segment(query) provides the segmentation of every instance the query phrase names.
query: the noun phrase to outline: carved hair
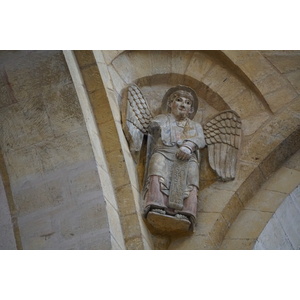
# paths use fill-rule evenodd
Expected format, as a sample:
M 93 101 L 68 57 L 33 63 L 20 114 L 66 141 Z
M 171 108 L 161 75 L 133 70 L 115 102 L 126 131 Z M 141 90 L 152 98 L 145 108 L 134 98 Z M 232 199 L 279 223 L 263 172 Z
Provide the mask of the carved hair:
M 183 90 L 179 90 L 175 92 L 170 95 L 168 100 L 168 104 L 170 104 L 175 100 L 180 97 L 184 97 L 189 99 L 193 103 L 194 103 L 194 99 L 191 93 L 188 92 Z

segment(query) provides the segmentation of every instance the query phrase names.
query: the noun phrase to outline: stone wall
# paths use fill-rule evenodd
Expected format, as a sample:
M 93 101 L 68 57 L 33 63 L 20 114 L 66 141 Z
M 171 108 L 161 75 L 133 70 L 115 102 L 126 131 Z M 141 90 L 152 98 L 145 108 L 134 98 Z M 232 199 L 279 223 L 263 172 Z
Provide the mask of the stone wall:
M 0 106 L 0 144 L 4 162 L 1 166 L 2 172 L 8 174 L 13 204 L 16 210 L 12 212 L 12 218 L 16 218 L 20 236 L 19 249 L 110 249 L 111 245 L 106 208 L 91 146 L 76 93 L 62 51 L 1 51 L 0 56 L 0 87 L 1 91 Z
M 282 201 L 293 191 L 284 189 L 299 186 L 299 170 L 294 166 L 298 156 L 289 159 L 300 147 L 300 91 L 299 87 L 300 63 L 300 51 L 99 51 L 73 51 L 0 51 L 0 168 L 2 181 L 0 185 L 2 209 L 0 228 L 0 244 L 2 248 L 33 249 L 252 249 L 259 235 Z M 192 236 L 165 237 L 151 234 L 142 217 L 141 185 L 144 168 L 142 163 L 136 167 L 123 131 L 124 104 L 127 86 L 132 83 L 138 84 L 145 96 L 153 113 L 158 114 L 162 96 L 169 87 L 179 84 L 188 85 L 196 91 L 199 99 L 199 110 L 194 119 L 203 124 L 214 114 L 229 109 L 235 110 L 242 119 L 243 138 L 237 165 L 236 179 L 231 182 L 220 182 L 209 166 L 206 149 L 202 150 L 201 181 L 196 230 Z M 281 178 L 291 178 L 288 185 L 282 184 Z M 279 182 L 275 190 L 269 189 L 272 182 Z M 266 202 L 270 204 L 265 211 Z

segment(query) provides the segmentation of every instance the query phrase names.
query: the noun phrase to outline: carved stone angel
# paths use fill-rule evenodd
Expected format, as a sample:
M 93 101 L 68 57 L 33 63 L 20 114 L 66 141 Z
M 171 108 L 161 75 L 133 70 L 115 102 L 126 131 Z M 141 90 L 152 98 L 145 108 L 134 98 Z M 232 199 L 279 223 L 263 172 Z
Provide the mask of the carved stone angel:
M 137 86 L 133 85 L 128 88 L 128 100 L 124 130 L 130 145 L 130 150 L 135 158 L 141 149 L 144 135 L 148 135 L 147 146 L 147 157 L 143 195 L 144 205 L 144 216 L 150 226 L 163 234 L 179 233 L 193 231 L 196 220 L 199 184 L 200 149 L 208 146 L 209 163 L 223 181 L 234 180 L 236 165 L 237 153 L 240 143 L 241 129 L 241 122 L 239 116 L 233 111 L 227 111 L 219 113 L 203 126 L 192 120 L 197 111 L 198 103 L 197 95 L 191 88 L 179 85 L 168 90 L 163 99 L 162 106 L 167 107 L 167 112 L 153 117 L 145 99 Z

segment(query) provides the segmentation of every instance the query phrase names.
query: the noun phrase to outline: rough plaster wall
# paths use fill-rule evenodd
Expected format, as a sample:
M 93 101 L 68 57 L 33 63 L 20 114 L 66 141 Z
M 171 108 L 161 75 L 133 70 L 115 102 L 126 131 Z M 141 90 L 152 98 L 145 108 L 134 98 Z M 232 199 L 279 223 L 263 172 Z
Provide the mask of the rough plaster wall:
M 95 161 L 75 90 L 63 55 L 61 51 L 17 51 L 11 52 L 1 51 L 0 56 L 0 87 L 1 91 L 0 106 L 0 142 L 16 208 L 23 249 L 111 249 L 109 229 L 105 205 L 100 182 L 97 174 Z
M 300 250 L 300 184 L 283 202 L 272 217 L 260 235 L 254 247 L 255 250 Z

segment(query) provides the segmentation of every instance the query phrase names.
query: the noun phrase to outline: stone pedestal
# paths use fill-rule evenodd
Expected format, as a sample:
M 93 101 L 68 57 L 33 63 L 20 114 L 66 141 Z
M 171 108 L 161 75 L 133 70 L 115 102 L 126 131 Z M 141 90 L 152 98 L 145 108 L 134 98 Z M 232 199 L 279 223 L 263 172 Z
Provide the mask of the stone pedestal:
M 147 216 L 147 220 L 148 224 L 150 224 L 153 230 L 152 231 L 157 234 L 166 235 L 173 235 L 186 234 L 191 233 L 190 229 L 191 223 L 189 220 L 185 219 L 180 219 L 176 217 L 168 215 L 165 215 L 151 211 L 150 211 Z

